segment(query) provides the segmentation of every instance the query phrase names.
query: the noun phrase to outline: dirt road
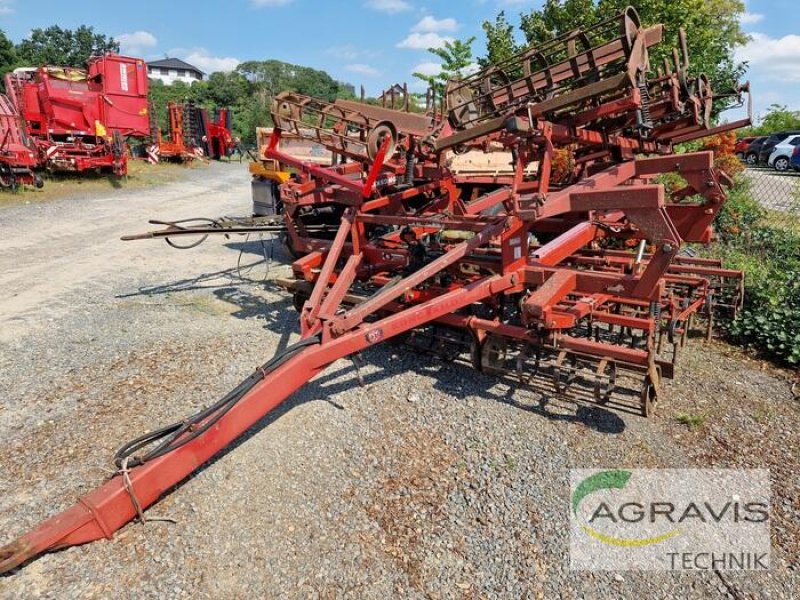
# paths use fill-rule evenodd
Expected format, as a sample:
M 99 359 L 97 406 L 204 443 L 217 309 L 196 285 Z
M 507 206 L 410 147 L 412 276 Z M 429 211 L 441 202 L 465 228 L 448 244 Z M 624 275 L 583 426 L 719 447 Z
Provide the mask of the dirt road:
M 215 164 L 203 169 L 185 170 L 180 184 L 144 190 L 131 190 L 84 198 L 68 197 L 57 202 L 21 204 L 4 208 L 0 220 L 0 266 L 0 288 L 5 292 L 0 299 L 0 340 L 7 340 L 45 314 L 51 320 L 67 307 L 66 298 L 74 291 L 108 284 L 121 269 L 130 276 L 150 274 L 161 265 L 180 264 L 193 257 L 165 252 L 154 262 L 151 243 L 122 243 L 119 238 L 125 234 L 154 228 L 147 225 L 148 219 L 166 219 L 190 216 L 212 216 L 248 213 L 249 183 L 244 167 L 238 163 Z
M 363 354 L 361 388 L 352 361 L 339 361 L 251 431 L 242 441 L 148 511 L 176 521 L 129 525 L 113 539 L 44 556 L 0 581 L 1 598 L 340 598 L 637 598 L 790 597 L 800 586 L 798 568 L 800 420 L 790 374 L 749 359 L 729 347 L 695 340 L 686 351 L 677 381 L 668 384 L 658 416 L 652 420 L 554 396 L 547 381 L 526 388 L 479 374 L 458 363 L 444 363 L 384 345 Z M 236 261 L 257 262 L 263 246 L 216 238 L 191 251 L 174 251 L 161 242 L 120 243 L 118 236 L 147 229 L 146 220 L 248 213 L 249 181 L 244 167 L 224 164 L 187 172 L 184 179 L 163 188 L 0 208 L 0 546 L 69 504 L 110 475 L 113 451 L 129 439 L 209 405 L 296 336 L 297 323 L 290 299 L 269 281 L 288 272 L 288 259 L 277 247 L 268 272 L 262 263 L 249 270 L 250 281 L 238 278 Z M 618 467 L 762 467 L 771 469 L 774 512 L 772 570 L 768 573 L 577 572 L 569 569 L 569 468 Z M 693 430 L 675 419 L 681 413 L 695 416 Z

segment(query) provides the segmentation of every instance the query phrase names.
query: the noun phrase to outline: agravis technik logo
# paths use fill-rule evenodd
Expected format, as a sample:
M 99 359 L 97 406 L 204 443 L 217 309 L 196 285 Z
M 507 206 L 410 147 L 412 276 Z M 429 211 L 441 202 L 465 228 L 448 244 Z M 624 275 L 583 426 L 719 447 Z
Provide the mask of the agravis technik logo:
M 571 565 L 579 569 L 696 569 L 747 570 L 768 568 L 770 543 L 769 534 L 769 473 L 763 470 L 685 469 L 573 470 L 570 499 L 571 545 Z

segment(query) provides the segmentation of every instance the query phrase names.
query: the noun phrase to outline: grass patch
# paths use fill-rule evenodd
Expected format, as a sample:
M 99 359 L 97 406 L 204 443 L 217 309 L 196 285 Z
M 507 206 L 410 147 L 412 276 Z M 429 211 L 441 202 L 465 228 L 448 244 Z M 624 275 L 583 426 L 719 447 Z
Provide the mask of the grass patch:
M 192 310 L 211 316 L 228 316 L 238 308 L 230 303 L 213 297 L 205 296 L 195 296 L 184 302 L 177 303 L 178 306 L 186 307 Z
M 763 425 L 768 423 L 772 419 L 773 413 L 768 409 L 760 409 L 753 413 L 752 418 L 758 423 Z
M 692 431 L 697 430 L 705 424 L 706 416 L 701 414 L 681 413 L 675 417 L 675 421 L 680 424 L 688 427 Z
M 57 200 L 75 195 L 100 194 L 116 190 L 133 189 L 159 186 L 179 180 L 185 175 L 188 169 L 205 168 L 206 164 L 199 161 L 183 164 L 165 162 L 155 165 L 139 160 L 131 160 L 128 164 L 128 176 L 121 178 L 106 174 L 85 173 L 80 175 L 67 173 L 50 175 L 44 174 L 44 187 L 40 189 L 25 187 L 15 192 L 4 190 L 0 192 L 0 205 Z

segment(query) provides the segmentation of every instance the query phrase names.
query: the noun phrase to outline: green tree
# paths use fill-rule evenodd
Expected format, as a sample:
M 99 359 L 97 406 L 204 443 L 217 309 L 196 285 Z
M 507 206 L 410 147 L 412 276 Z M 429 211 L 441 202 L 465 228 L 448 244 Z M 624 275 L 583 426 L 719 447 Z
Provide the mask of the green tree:
M 326 72 L 298 65 L 291 64 L 275 60 L 248 61 L 239 65 L 236 71 L 253 84 L 255 89 L 265 89 L 271 97 L 283 91 L 292 91 L 330 101 L 335 100 L 339 91 L 339 84 Z
M 654 69 L 662 64 L 665 57 L 670 57 L 672 49 L 679 47 L 679 29 L 684 28 L 687 33 L 692 74 L 705 73 L 718 90 L 742 76 L 747 65 L 735 62 L 734 49 L 749 40 L 741 28 L 740 19 L 745 10 L 743 0 L 640 0 L 634 3 L 644 26 L 662 23 L 665 29 L 663 42 L 651 50 L 651 64 Z M 577 28 L 586 28 L 603 19 L 612 17 L 625 9 L 631 0 L 546 0 L 542 8 L 520 15 L 520 27 L 528 44 L 535 46 Z M 495 23 L 484 23 L 489 52 L 481 64 L 495 64 L 507 56 L 508 48 L 513 47 L 513 33 L 508 30 L 502 14 Z
M 443 93 L 446 83 L 452 79 L 459 79 L 463 78 L 468 68 L 474 64 L 472 45 L 476 39 L 474 36 L 466 40 L 446 41 L 442 48 L 431 48 L 427 50 L 442 61 L 440 73 L 433 75 L 428 75 L 418 72 L 413 73 L 413 76 L 423 81 L 436 90 L 439 97 Z
M 481 25 L 486 35 L 487 56 L 478 58 L 478 63 L 484 68 L 504 62 L 521 50 L 514 37 L 514 26 L 506 20 L 505 12 L 501 11 L 497 16 L 494 22 L 486 21 Z
M 800 130 L 800 113 L 789 110 L 785 105 L 772 104 L 767 110 L 765 116 L 757 127 L 752 128 L 750 135 L 768 135 L 774 132 L 789 130 Z
M 16 49 L 12 41 L 8 38 L 3 30 L 0 30 L 0 73 L 5 73 L 11 70 L 16 66 L 17 60 L 17 56 Z
M 78 67 L 84 67 L 89 58 L 93 55 L 119 51 L 119 43 L 111 37 L 95 32 L 93 27 L 82 25 L 75 30 L 65 29 L 58 26 L 51 26 L 45 29 L 37 28 L 31 31 L 30 37 L 23 39 L 18 45 L 16 49 L 19 61 L 27 66 L 37 66 L 48 65 Z
M 593 0 L 547 0 L 541 10 L 534 10 L 527 14 L 521 14 L 520 28 L 524 34 L 528 44 L 538 45 L 563 33 L 579 28 L 585 28 L 599 20 L 599 15 L 606 7 L 599 8 Z M 600 0 L 600 4 L 607 4 L 602 0 Z M 615 10 L 611 9 L 610 16 Z
M 206 81 L 201 83 L 205 84 L 197 88 L 199 102 L 210 104 L 217 107 L 232 107 L 250 95 L 250 85 L 246 78 L 241 74 L 234 71 L 229 73 L 216 72 L 212 73 Z

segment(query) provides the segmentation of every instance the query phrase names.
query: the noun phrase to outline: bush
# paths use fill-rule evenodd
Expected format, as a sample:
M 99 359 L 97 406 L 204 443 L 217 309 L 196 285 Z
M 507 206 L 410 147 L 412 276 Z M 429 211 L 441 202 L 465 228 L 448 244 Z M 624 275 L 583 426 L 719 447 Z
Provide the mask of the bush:
M 793 366 L 800 365 L 800 234 L 774 227 L 758 226 L 730 239 L 722 249 L 729 267 L 741 269 L 745 272 L 746 295 L 744 309 L 727 331 L 733 341 L 754 350 L 778 363 Z
M 716 231 L 719 238 L 724 241 L 730 241 L 743 234 L 752 231 L 756 225 L 766 216 L 767 212 L 760 203 L 752 197 L 750 181 L 740 176 L 736 180 L 736 184 L 730 191 L 727 199 L 716 219 Z

